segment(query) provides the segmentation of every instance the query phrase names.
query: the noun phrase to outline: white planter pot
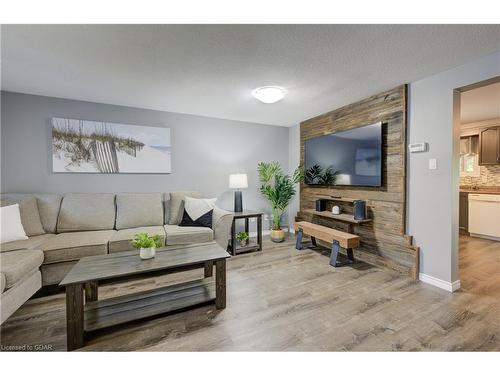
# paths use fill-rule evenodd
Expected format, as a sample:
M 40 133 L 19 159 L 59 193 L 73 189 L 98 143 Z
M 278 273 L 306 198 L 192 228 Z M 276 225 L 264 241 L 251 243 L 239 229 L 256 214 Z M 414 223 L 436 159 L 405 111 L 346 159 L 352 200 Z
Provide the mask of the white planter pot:
M 149 248 L 141 248 L 140 251 L 140 258 L 143 259 L 149 259 L 154 257 L 155 255 L 155 250 L 157 250 L 153 247 Z

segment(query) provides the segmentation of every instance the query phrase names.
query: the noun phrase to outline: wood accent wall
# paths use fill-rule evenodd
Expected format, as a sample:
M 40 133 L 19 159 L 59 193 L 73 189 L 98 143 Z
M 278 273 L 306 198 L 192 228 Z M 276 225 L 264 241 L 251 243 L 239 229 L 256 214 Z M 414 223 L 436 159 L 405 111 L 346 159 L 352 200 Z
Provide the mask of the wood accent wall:
M 300 187 L 300 210 L 296 219 L 310 221 L 341 230 L 347 230 L 347 225 L 335 220 L 310 214 L 303 210 L 315 208 L 315 200 L 326 195 L 367 200 L 368 215 L 373 221 L 353 227 L 353 232 L 361 237 L 361 245 L 356 254 L 357 258 L 373 265 L 388 267 L 406 274 L 417 280 L 419 269 L 419 248 L 412 245 L 412 238 L 405 233 L 406 213 L 406 139 L 407 117 L 407 84 L 393 89 L 302 122 L 300 126 L 300 149 L 301 165 L 304 165 L 304 144 L 305 140 L 319 136 L 355 128 L 381 121 L 383 125 L 383 151 L 382 186 L 374 188 L 370 187 L 340 187 L 309 186 L 302 183 Z M 352 205 L 342 204 L 342 208 L 346 211 L 352 210 Z M 328 209 L 334 204 L 329 202 Z

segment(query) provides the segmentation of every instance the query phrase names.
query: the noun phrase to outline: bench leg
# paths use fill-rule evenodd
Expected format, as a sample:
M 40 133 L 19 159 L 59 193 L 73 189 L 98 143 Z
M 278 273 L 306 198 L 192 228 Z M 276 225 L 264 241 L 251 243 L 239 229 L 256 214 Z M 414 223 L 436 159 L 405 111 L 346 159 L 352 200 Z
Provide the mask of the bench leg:
M 347 252 L 347 257 L 348 255 L 349 263 L 351 264 L 355 262 L 353 251 L 353 249 L 348 249 L 346 250 Z
M 340 246 L 338 241 L 334 240 L 332 243 L 331 255 L 330 260 L 330 265 L 334 267 L 337 267 L 337 259 Z
M 330 260 L 330 265 L 334 267 L 338 267 L 350 264 L 353 264 L 355 260 L 354 257 L 353 250 L 351 249 L 346 249 L 348 260 L 340 262 L 337 259 L 340 248 L 339 242 L 334 240 L 332 244 L 332 250 Z
M 296 248 L 297 250 L 301 250 L 302 246 L 303 231 L 304 230 L 300 228 L 297 233 L 296 244 Z
M 312 245 L 313 247 L 317 247 L 317 245 L 316 238 L 312 236 L 311 235 L 311 239 Z

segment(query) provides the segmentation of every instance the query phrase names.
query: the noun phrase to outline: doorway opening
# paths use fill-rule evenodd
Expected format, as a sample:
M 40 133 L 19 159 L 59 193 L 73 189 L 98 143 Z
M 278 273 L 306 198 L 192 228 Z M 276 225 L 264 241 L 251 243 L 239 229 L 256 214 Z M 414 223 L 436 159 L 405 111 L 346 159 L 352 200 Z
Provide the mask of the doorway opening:
M 459 111 L 455 108 L 455 117 L 459 117 L 459 121 L 455 118 L 455 133 L 459 140 L 459 214 L 458 265 L 462 290 L 473 294 L 490 296 L 500 298 L 500 76 L 496 78 L 459 89 L 455 94 L 455 106 L 459 100 Z

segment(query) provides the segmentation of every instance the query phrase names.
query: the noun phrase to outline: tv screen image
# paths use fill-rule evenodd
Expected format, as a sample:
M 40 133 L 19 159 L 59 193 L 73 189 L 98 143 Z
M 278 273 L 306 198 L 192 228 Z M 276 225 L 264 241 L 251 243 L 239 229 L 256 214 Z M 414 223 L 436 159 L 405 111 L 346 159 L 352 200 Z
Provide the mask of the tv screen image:
M 382 187 L 382 122 L 373 124 L 313 138 L 305 141 L 305 183 L 311 185 L 330 185 Z

